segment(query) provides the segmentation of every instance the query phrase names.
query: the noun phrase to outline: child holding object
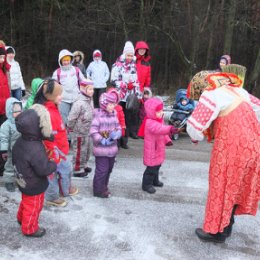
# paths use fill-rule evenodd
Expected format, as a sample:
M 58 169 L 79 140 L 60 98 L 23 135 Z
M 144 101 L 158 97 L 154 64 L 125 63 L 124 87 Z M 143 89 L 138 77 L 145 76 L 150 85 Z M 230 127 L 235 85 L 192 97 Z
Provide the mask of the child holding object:
M 161 100 L 157 98 L 150 98 L 144 103 L 146 114 L 146 118 L 144 119 L 139 131 L 139 135 L 144 137 L 144 148 L 143 163 L 147 166 L 145 171 L 143 175 L 142 184 L 142 189 L 147 192 L 151 194 L 156 192 L 154 186 L 158 187 L 162 187 L 163 183 L 159 181 L 159 170 L 162 164 L 165 159 L 165 146 L 170 144 L 171 142 L 169 135 L 173 135 L 179 131 L 173 126 L 169 125 L 164 125 L 163 120 L 163 104 Z
M 99 103 L 100 107 L 99 109 L 95 109 L 92 125 L 90 130 L 90 134 L 93 140 L 93 153 L 95 157 L 95 163 L 96 165 L 95 174 L 93 182 L 93 190 L 94 196 L 102 198 L 107 198 L 110 196 L 110 192 L 108 188 L 109 179 L 114 165 L 116 155 L 118 152 L 117 140 L 121 138 L 121 130 L 115 110 L 114 111 L 115 107 L 119 101 L 119 95 L 115 92 L 110 93 L 103 93 L 100 97 Z

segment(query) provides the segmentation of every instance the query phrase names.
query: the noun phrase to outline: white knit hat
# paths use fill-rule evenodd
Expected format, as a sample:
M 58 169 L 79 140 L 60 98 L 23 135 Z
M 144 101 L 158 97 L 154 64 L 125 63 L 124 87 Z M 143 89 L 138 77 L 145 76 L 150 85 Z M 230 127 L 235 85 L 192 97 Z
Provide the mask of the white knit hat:
M 134 47 L 131 41 L 127 41 L 125 44 L 123 51 L 123 54 L 134 54 L 135 50 L 134 52 Z

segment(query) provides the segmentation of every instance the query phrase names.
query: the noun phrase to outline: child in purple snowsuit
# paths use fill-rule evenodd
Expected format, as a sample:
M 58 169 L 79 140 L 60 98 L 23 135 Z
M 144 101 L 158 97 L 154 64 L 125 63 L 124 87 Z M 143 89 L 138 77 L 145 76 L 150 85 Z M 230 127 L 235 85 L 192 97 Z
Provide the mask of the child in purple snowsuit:
M 110 93 L 103 93 L 100 97 L 99 102 L 100 108 L 94 110 L 94 117 L 91 125 L 90 134 L 93 140 L 93 153 L 95 157 L 95 164 L 96 164 L 94 180 L 93 181 L 93 192 L 94 196 L 102 198 L 108 198 L 110 194 L 108 187 L 109 178 L 113 168 L 115 160 L 115 157 L 118 152 L 117 140 L 121 138 L 121 128 L 116 114 L 115 107 L 119 101 L 119 96 L 114 92 Z

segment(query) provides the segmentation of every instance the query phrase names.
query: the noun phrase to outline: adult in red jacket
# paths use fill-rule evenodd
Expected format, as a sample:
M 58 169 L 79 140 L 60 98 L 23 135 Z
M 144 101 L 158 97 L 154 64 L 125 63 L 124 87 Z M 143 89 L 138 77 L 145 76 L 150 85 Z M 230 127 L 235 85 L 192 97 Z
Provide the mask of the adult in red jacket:
M 7 63 L 6 58 L 5 46 L 3 42 L 1 40 L 0 42 L 0 126 L 6 120 L 5 111 L 5 105 L 6 101 L 10 96 L 10 92 L 8 82 L 7 72 L 9 71 L 10 67 L 11 66 Z M 4 175 L 3 174 L 5 162 L 3 159 L 1 155 L 0 156 L 0 176 Z
M 143 41 L 139 41 L 136 43 L 135 52 L 136 60 L 136 64 L 138 79 L 140 85 L 140 89 L 143 93 L 144 89 L 144 87 L 150 87 L 151 81 L 151 67 L 150 63 L 151 57 L 149 54 L 149 47 L 147 43 Z
M 0 43 L 0 126 L 5 120 L 5 105 L 6 101 L 10 96 L 10 92 L 9 88 L 7 72 L 9 71 L 10 67 L 10 66 L 6 61 L 6 54 L 5 47 L 4 45 Z

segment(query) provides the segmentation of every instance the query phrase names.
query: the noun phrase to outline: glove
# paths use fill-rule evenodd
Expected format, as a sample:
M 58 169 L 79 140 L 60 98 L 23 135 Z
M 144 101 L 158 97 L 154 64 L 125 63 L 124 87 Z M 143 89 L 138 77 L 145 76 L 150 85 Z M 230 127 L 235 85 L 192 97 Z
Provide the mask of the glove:
M 8 153 L 2 153 L 1 155 L 3 160 L 6 161 L 7 161 L 8 157 Z
M 114 140 L 112 140 L 109 138 L 102 138 L 100 142 L 102 144 L 100 145 L 107 146 L 108 146 L 114 143 Z
M 172 126 L 170 130 L 170 135 L 173 135 L 178 133 L 179 132 L 178 129 L 173 126 Z
M 22 90 L 22 96 L 23 98 L 26 94 L 26 90 Z
M 121 131 L 119 130 L 114 130 L 110 132 L 109 137 L 110 138 L 114 140 L 119 139 L 121 136 Z
M 133 83 L 131 81 L 130 84 L 129 82 L 127 86 L 128 90 L 132 90 L 134 87 Z

